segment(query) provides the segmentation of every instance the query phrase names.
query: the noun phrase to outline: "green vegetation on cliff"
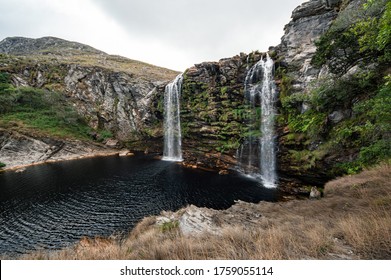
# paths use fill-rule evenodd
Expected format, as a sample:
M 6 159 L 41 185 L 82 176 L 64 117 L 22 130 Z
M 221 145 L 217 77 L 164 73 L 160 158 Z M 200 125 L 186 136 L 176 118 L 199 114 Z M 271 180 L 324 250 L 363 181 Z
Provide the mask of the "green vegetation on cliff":
M 366 167 L 391 158 L 391 76 L 389 71 L 391 63 L 391 3 L 383 0 L 373 0 L 350 12 L 349 16 L 342 12 L 329 29 L 317 42 L 317 51 L 311 62 L 319 68 L 326 66 L 331 73 L 312 84 L 309 91 L 304 93 L 299 92 L 291 93 L 289 73 L 280 72 L 281 86 L 281 109 L 282 115 L 279 119 L 280 125 L 286 125 L 290 132 L 282 137 L 283 143 L 292 149 L 290 158 L 294 164 L 300 166 L 300 170 L 310 169 L 322 162 L 327 162 L 330 176 L 346 173 L 355 173 Z
M 57 92 L 41 89 L 29 87 L 21 87 L 15 88 L 10 83 L 10 75 L 4 72 L 0 72 L 0 127 L 16 129 L 26 129 L 48 134 L 48 135 L 60 137 L 71 137 L 87 140 L 91 131 L 83 118 L 67 103 L 63 94 Z
M 246 113 L 246 107 L 242 104 L 243 100 L 241 89 L 236 86 L 217 84 L 213 85 L 203 82 L 196 81 L 194 78 L 190 78 L 185 75 L 182 91 L 182 102 L 181 121 L 183 136 L 191 140 L 196 141 L 202 139 L 204 149 L 209 152 L 219 152 L 234 151 L 239 147 L 241 138 L 247 132 L 245 127 L 241 124 Z

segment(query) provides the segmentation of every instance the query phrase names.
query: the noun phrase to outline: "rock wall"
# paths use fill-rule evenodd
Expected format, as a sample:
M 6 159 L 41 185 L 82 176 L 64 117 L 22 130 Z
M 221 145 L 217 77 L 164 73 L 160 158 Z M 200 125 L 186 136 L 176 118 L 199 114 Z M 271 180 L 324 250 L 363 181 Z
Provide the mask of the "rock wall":
M 318 68 L 310 63 L 316 51 L 315 43 L 325 32 L 329 30 L 335 20 L 341 21 L 353 10 L 358 8 L 364 2 L 360 0 L 335 0 L 331 1 L 319 0 L 312 0 L 302 4 L 293 11 L 291 22 L 285 26 L 285 33 L 281 40 L 281 44 L 276 49 L 278 59 L 283 67 L 280 77 L 280 83 L 281 97 L 297 94 L 309 94 L 311 90 L 317 87 L 319 82 L 331 75 L 327 67 Z M 292 133 L 287 125 L 290 114 L 282 109 L 282 104 L 280 104 L 280 115 L 285 117 L 285 122 L 279 122 L 278 133 L 279 149 L 278 158 L 279 162 L 278 166 L 280 174 L 287 177 L 298 177 L 302 180 L 321 185 L 334 176 L 332 170 L 336 156 L 329 153 L 325 150 L 317 150 L 323 141 L 319 140 L 310 142 L 299 134 Z M 345 118 L 350 112 L 336 112 L 324 116 L 323 123 L 336 123 Z M 306 101 L 297 102 L 298 112 L 305 113 L 309 108 Z M 307 161 L 302 166 L 298 163 L 303 160 Z M 294 160 L 295 156 L 302 158 L 298 161 Z
M 144 80 L 123 72 L 111 72 L 95 67 L 82 67 L 71 64 L 64 79 L 65 89 L 65 93 L 72 101 L 79 112 L 86 117 L 91 127 L 96 128 L 105 129 L 116 132 L 116 137 L 121 140 L 124 140 L 141 137 L 145 127 L 149 125 L 153 122 L 152 116 L 149 109 L 157 87 L 162 83 Z
M 249 55 L 241 54 L 235 57 L 223 59 L 218 62 L 205 62 L 194 66 L 186 70 L 184 74 L 184 80 L 182 88 L 181 107 L 181 122 L 185 157 L 185 161 L 193 165 L 207 166 L 213 168 L 217 167 L 221 169 L 231 168 L 235 165 L 235 161 L 234 157 L 239 146 L 242 138 L 246 131 L 245 118 L 245 101 L 243 91 L 245 77 L 248 69 L 253 65 L 261 58 L 262 54 L 258 52 Z
M 244 95 L 244 82 L 247 71 L 265 54 L 256 52 L 248 55 L 242 54 L 231 58 L 223 59 L 218 62 L 206 62 L 193 66 L 185 71 L 182 95 L 181 113 L 185 161 L 192 165 L 223 168 L 234 168 L 236 163 L 236 152 L 248 130 L 246 126 L 246 105 Z M 290 78 L 290 94 L 297 92 L 308 92 L 315 81 L 329 74 L 326 68 L 318 69 L 311 65 L 311 61 L 316 51 L 315 43 L 330 27 L 332 23 L 344 9 L 359 4 L 360 0 L 342 1 L 335 0 L 331 1 L 313 0 L 302 4 L 293 11 L 291 22 L 285 26 L 285 32 L 280 45 L 269 49 L 269 53 L 275 61 L 275 68 L 277 83 L 282 92 L 281 72 Z M 297 178 L 305 182 L 321 185 L 330 178 L 329 171 L 330 162 L 320 161 L 310 168 L 304 168 L 291 160 L 291 151 L 300 151 L 304 148 L 301 142 L 297 145 L 287 144 L 283 136 L 288 133 L 286 123 L 279 121 L 277 129 L 278 135 L 278 170 L 280 177 L 289 178 Z M 305 111 L 305 103 L 301 108 Z M 316 143 L 312 143 L 314 148 L 316 149 Z M 277 104 L 281 109 L 281 102 Z

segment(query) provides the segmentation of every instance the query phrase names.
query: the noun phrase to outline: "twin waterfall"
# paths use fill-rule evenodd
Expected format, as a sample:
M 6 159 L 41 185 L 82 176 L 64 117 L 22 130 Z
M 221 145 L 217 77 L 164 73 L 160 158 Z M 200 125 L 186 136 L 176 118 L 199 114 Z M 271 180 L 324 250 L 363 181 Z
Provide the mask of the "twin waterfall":
M 181 135 L 180 112 L 180 98 L 182 87 L 183 78 L 182 73 L 176 77 L 174 81 L 167 85 L 165 89 L 164 100 L 164 145 L 163 160 L 170 161 L 182 161 Z
M 273 75 L 274 63 L 272 59 L 267 55 L 266 60 L 262 59 L 249 70 L 246 77 L 244 86 L 245 92 L 245 97 L 248 102 L 248 127 L 249 129 L 247 138 L 239 149 L 237 154 L 239 171 L 249 176 L 261 179 L 263 185 L 268 188 L 274 188 L 277 186 L 276 163 L 276 152 L 274 132 L 274 120 L 276 112 L 274 105 L 277 93 Z
M 276 163 L 276 152 L 274 130 L 274 119 L 276 114 L 274 105 L 277 93 L 273 75 L 274 63 L 272 59 L 267 55 L 266 59 L 262 59 L 248 70 L 244 85 L 244 94 L 247 101 L 248 121 L 248 134 L 246 139 L 237 152 L 238 166 L 239 171 L 247 175 L 261 180 L 263 185 L 268 188 L 274 188 L 277 186 Z M 163 160 L 172 161 L 182 161 L 181 135 L 180 118 L 180 100 L 183 78 L 182 74 L 176 77 L 174 81 L 167 85 L 165 89 L 164 102 L 164 147 Z

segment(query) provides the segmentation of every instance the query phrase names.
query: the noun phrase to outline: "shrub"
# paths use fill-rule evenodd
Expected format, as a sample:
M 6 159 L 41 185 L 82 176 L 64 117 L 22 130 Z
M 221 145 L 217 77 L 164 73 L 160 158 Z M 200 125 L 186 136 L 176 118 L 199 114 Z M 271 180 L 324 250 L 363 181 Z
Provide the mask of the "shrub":
M 342 75 L 348 71 L 352 66 L 374 62 L 391 61 L 391 3 L 386 0 L 369 0 L 364 6 L 358 7 L 343 12 L 335 21 L 332 26 L 316 43 L 317 51 L 312 60 L 313 64 L 318 67 L 327 64 L 332 73 Z

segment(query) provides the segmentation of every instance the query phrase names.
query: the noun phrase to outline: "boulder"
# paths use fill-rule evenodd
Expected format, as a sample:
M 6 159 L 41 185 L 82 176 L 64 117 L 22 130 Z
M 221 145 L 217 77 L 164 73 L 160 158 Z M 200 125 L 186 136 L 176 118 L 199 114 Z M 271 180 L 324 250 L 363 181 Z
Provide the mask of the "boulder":
M 119 156 L 134 156 L 134 153 L 133 153 L 128 150 L 123 150 L 119 152 Z
M 312 187 L 311 190 L 309 197 L 311 199 L 320 199 L 321 195 L 320 191 L 318 191 L 316 187 Z
M 107 140 L 105 144 L 106 146 L 111 148 L 115 148 L 119 145 L 119 141 L 115 139 L 114 139 L 111 138 Z

